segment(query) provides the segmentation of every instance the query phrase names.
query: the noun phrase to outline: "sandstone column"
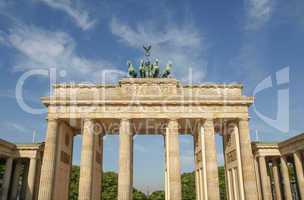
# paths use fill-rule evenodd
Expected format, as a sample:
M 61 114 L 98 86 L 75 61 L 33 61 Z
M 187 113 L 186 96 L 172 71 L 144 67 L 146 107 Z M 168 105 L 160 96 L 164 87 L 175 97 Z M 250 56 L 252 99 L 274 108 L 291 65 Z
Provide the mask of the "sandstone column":
M 37 162 L 36 158 L 32 158 L 30 159 L 29 168 L 27 181 L 26 194 L 26 200 L 33 200 L 34 194 L 35 185 L 36 171 Z
M 11 192 L 10 199 L 14 200 L 17 199 L 19 183 L 20 178 L 22 171 L 22 164 L 21 160 L 18 159 L 16 162 L 15 168 L 13 176 L 12 185 L 11 184 L 12 189 Z
M 96 175 L 94 172 L 94 164 L 96 161 L 94 157 L 96 135 L 94 132 L 93 125 L 94 127 L 94 122 L 90 119 L 85 119 L 83 120 L 82 143 L 81 160 L 80 165 L 80 169 L 79 190 L 79 194 L 78 199 L 81 200 L 98 200 L 93 198 L 93 191 L 96 191 L 96 184 L 93 184 L 94 176 Z
M 262 188 L 263 200 L 271 200 L 272 198 L 271 187 L 270 183 L 270 179 L 268 175 L 267 168 L 268 164 L 267 166 L 266 160 L 264 156 L 261 156 L 257 159 L 259 159 L 259 165 L 261 181 Z
M 93 183 L 94 188 L 93 189 L 93 197 L 92 199 L 100 200 L 101 199 L 102 185 L 102 176 L 103 170 L 102 166 L 103 154 L 103 133 L 101 134 L 96 134 L 95 137 L 95 145 L 96 147 L 94 152 L 95 152 L 94 170 Z
M 235 145 L 236 157 L 237 163 L 237 167 L 234 169 L 236 170 L 235 174 L 237 178 L 237 183 L 239 183 L 235 186 L 237 186 L 238 195 L 241 200 L 243 200 L 245 199 L 244 190 L 243 178 L 242 165 L 240 149 L 240 139 L 239 134 L 240 136 L 238 125 L 235 123 L 229 123 L 229 129 L 232 128 L 233 134 L 230 130 L 231 137 L 233 137 L 234 135 Z
M 204 136 L 205 148 L 203 151 L 205 150 L 206 167 L 207 181 L 207 189 L 208 199 L 211 200 L 219 200 L 219 183 L 218 176 L 217 155 L 216 150 L 215 135 L 214 128 L 213 119 L 206 119 L 206 120 L 203 126 L 204 126 Z
M 200 156 L 201 158 L 201 148 L 199 144 L 200 140 L 199 139 L 199 135 L 200 135 L 198 131 L 196 131 L 193 136 L 194 146 L 194 152 L 195 170 L 195 180 L 196 196 L 196 200 L 200 200 L 203 199 L 202 192 L 201 187 L 202 189 L 202 182 L 200 181 L 201 175 L 201 161 L 202 163 Z
M 167 179 L 167 183 L 168 187 L 166 192 L 168 195 L 168 200 L 181 200 L 182 196 L 181 191 L 181 183 L 180 166 L 179 145 L 179 138 L 178 121 L 175 119 L 170 119 L 167 126 L 165 135 L 166 141 L 166 156 Z
M 202 199 L 201 196 L 200 189 L 199 174 L 199 169 L 196 169 L 195 172 L 195 182 L 196 196 L 196 200 L 201 200 Z
M 7 200 L 8 196 L 9 190 L 11 179 L 13 163 L 13 158 L 7 158 L 5 166 L 4 180 L 2 188 L 2 195 L 1 199 L 3 200 Z
M 22 180 L 20 192 L 19 198 L 21 199 L 25 199 L 26 197 L 27 181 L 28 174 L 29 168 L 29 161 L 25 161 L 27 162 L 24 162 L 23 174 L 22 175 Z
M 121 120 L 119 136 L 120 144 L 119 149 L 119 164 L 118 185 L 118 200 L 132 200 L 133 182 L 133 173 L 132 175 L 133 169 L 133 134 L 131 130 L 131 126 L 130 121 L 129 119 L 123 119 Z
M 233 185 L 232 181 L 233 183 L 231 172 L 232 174 L 232 169 L 229 169 L 226 174 L 227 174 L 227 182 L 228 186 L 227 189 L 228 187 L 227 193 L 228 191 L 228 200 L 234 200 L 233 196 L 234 197 L 233 189 Z
M 255 172 L 257 180 L 256 179 L 257 183 L 258 197 L 259 200 L 262 200 L 262 190 L 261 185 L 260 174 L 259 170 L 258 157 L 254 157 L 254 162 Z
M 281 169 L 283 181 L 284 189 L 284 193 L 285 199 L 292 199 L 292 195 L 291 190 L 289 174 L 288 169 L 286 158 L 283 156 L 280 158 L 281 162 Z
M 57 158 L 57 154 L 56 152 L 58 145 L 57 146 L 58 132 L 58 124 L 57 120 L 53 119 L 48 119 L 48 125 L 46 137 L 45 147 L 42 166 L 41 171 L 40 185 L 39 194 L 39 200 L 52 200 L 53 190 L 55 167 Z
M 272 161 L 272 170 L 274 179 L 275 195 L 276 200 L 282 200 L 281 190 L 280 181 L 279 171 L 278 167 L 278 163 L 276 159 L 274 158 Z
M 301 157 L 301 153 L 300 152 L 296 152 L 293 154 L 296 171 L 296 174 L 297 180 L 299 191 L 301 198 L 302 199 L 304 199 L 304 181 L 303 166 L 303 162 Z
M 251 145 L 250 136 L 249 130 L 248 119 L 240 119 L 239 122 L 239 132 L 240 146 L 240 150 L 242 166 L 243 178 L 245 194 L 245 199 L 255 200 L 258 199 L 257 189 L 257 185 L 254 166 L 254 162 Z
M 233 195 L 234 193 L 233 197 L 234 196 L 233 200 L 238 200 L 240 198 L 238 188 L 239 190 L 238 186 L 237 182 L 238 184 L 237 175 L 236 177 L 237 172 L 236 168 L 233 168 L 231 169 L 232 173 L 233 189 Z

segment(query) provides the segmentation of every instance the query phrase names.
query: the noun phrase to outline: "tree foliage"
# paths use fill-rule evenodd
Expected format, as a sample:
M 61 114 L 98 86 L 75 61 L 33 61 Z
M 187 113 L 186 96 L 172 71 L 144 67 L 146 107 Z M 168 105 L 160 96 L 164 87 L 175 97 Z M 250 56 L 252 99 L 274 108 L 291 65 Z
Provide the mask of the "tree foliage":
M 220 194 L 220 198 L 221 200 L 225 200 L 227 199 L 226 190 L 225 172 L 225 170 L 223 166 L 221 166 L 218 168 L 219 178 L 219 184 Z
M 193 172 L 191 173 L 186 173 L 182 174 L 181 178 L 182 186 L 182 199 L 185 200 L 195 200 L 196 198 L 195 181 L 195 173 Z
M 114 172 L 105 172 L 103 175 L 102 195 L 102 199 L 105 200 L 112 200 L 117 199 L 118 183 L 118 175 Z
M 133 200 L 147 200 L 147 199 L 146 195 L 142 192 L 134 188 L 133 191 Z
M 102 187 L 102 200 L 117 200 L 118 182 L 118 175 L 114 172 L 103 172 Z M 182 186 L 182 200 L 196 200 L 195 179 L 195 173 L 193 172 L 191 173 L 186 173 L 182 174 L 181 178 Z M 80 167 L 78 166 L 73 166 L 72 169 L 70 185 L 70 189 L 69 200 L 77 200 L 78 196 Z M 134 188 L 133 189 L 133 200 L 165 200 L 165 191 L 156 191 L 152 193 L 147 197 L 144 193 Z M 225 174 L 224 167 L 219 167 L 219 177 L 220 193 L 221 199 L 226 200 Z M 1 172 L 1 164 L 0 166 L 0 174 Z
M 149 194 L 148 200 L 165 200 L 165 192 L 163 191 L 156 191 L 152 193 L 151 194 L 150 196 Z
M 70 180 L 70 187 L 69 196 L 69 200 L 77 200 L 78 198 L 79 181 L 80 173 L 80 167 L 78 166 L 73 166 L 72 169 Z

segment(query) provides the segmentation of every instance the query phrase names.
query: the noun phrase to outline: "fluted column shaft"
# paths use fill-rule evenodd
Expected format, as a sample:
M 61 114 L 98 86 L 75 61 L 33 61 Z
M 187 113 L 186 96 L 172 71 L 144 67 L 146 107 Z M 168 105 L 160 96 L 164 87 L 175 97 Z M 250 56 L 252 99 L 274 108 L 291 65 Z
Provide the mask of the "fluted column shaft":
M 2 195 L 1 199 L 3 200 L 7 200 L 8 196 L 9 190 L 11 179 L 13 163 L 13 159 L 11 158 L 7 158 L 5 166 L 4 180 L 2 188 Z
M 240 146 L 240 150 L 242 166 L 243 178 L 245 195 L 245 199 L 255 200 L 258 199 L 257 189 L 256 174 L 255 176 L 254 162 L 251 145 L 249 129 L 248 119 L 240 119 L 239 122 L 239 130 Z
M 293 155 L 296 169 L 297 181 L 300 194 L 302 200 L 303 198 L 304 200 L 304 179 L 303 168 L 303 164 L 302 157 L 300 152 L 295 152 Z
M 207 119 L 204 124 L 204 136 L 205 148 L 203 151 L 205 150 L 206 167 L 207 181 L 207 188 L 208 200 L 219 200 L 219 185 L 218 174 L 217 157 L 216 148 L 215 137 L 214 124 L 212 119 Z
M 236 168 L 232 168 L 231 170 L 232 172 L 233 188 L 233 195 L 234 193 L 233 197 L 234 196 L 233 200 L 238 200 L 240 198 L 239 194 L 239 190 L 237 189 L 239 189 L 237 181 L 238 181 L 236 175 L 237 177 L 237 173 Z
M 93 185 L 93 181 L 94 175 L 93 171 L 94 163 L 94 140 L 93 121 L 90 119 L 84 119 L 83 123 L 82 144 L 81 158 L 80 167 L 79 191 L 79 193 L 78 200 L 92 200 L 93 194 L 93 189 L 96 185 Z
M 102 187 L 102 183 L 103 165 L 103 133 L 100 135 L 95 135 L 95 146 L 96 146 L 94 158 L 96 159 L 94 166 L 94 173 L 93 186 L 94 184 L 93 193 L 93 199 L 99 200 L 101 199 Z
M 118 185 L 118 200 L 132 200 L 133 180 L 133 134 L 131 130 L 131 125 L 129 120 L 127 119 L 122 119 L 121 122 L 120 126 L 119 139 L 120 143 L 119 150 L 119 164 Z
M 49 119 L 48 121 L 48 125 L 46 137 L 45 147 L 42 166 L 41 171 L 40 185 L 39 192 L 39 198 L 37 199 L 44 200 L 52 200 L 53 191 L 54 185 L 55 174 L 56 156 L 56 152 L 58 145 L 57 146 L 58 134 L 58 124 L 57 120 L 53 119 Z
M 278 168 L 278 163 L 276 159 L 273 159 L 272 162 L 272 169 L 274 180 L 275 194 L 276 200 L 282 200 L 280 181 L 279 169 Z
M 181 182 L 180 165 L 179 144 L 179 139 L 178 124 L 177 120 L 173 119 L 171 119 L 168 123 L 168 125 L 166 131 L 166 155 L 167 181 L 168 186 L 166 192 L 168 196 L 168 200 L 181 200 L 182 196 L 181 191 Z
M 199 160 L 199 146 L 200 148 L 199 141 L 199 136 L 198 132 L 196 133 L 195 133 L 193 137 L 194 139 L 194 152 L 195 170 L 195 180 L 196 196 L 196 200 L 200 200 L 202 199 L 201 184 L 200 178 L 201 168 L 200 164 L 201 160 L 200 158 Z
M 256 157 L 254 157 L 255 172 L 256 174 L 257 182 L 258 198 L 260 200 L 262 200 L 262 193 L 261 182 L 259 169 L 258 158 Z
M 270 181 L 267 171 L 267 165 L 266 160 L 264 156 L 261 156 L 257 159 L 259 159 L 259 165 L 260 173 L 262 188 L 263 200 L 271 200 L 272 198 L 271 188 Z
M 292 195 L 291 190 L 289 174 L 287 162 L 285 157 L 282 157 L 280 158 L 281 162 L 281 170 L 283 181 L 284 191 L 284 195 L 285 199 L 292 199 Z
M 26 200 L 33 200 L 34 194 L 35 183 L 37 163 L 37 159 L 35 158 L 31 158 L 30 161 L 29 165 L 29 169 L 27 181 L 26 194 Z
M 19 183 L 19 181 L 22 171 L 22 162 L 19 160 L 17 160 L 15 168 L 13 175 L 12 186 L 11 185 L 12 189 L 11 192 L 10 199 L 14 200 L 17 199 Z

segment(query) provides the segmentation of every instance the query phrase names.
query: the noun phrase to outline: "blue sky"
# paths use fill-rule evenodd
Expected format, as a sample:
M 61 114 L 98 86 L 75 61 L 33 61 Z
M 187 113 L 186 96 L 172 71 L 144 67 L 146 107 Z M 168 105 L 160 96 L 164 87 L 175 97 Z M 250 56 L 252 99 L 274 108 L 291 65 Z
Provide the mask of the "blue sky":
M 0 124 L 0 137 L 13 142 L 32 142 L 33 129 L 38 131 L 34 141 L 43 141 L 46 127 L 45 114 L 29 114 L 20 107 L 15 96 L 15 88 L 22 75 L 30 70 L 56 68 L 57 82 L 76 81 L 98 81 L 98 74 L 106 69 L 126 71 L 126 61 L 131 60 L 135 65 L 143 56 L 141 45 L 149 43 L 153 45 L 152 56 L 160 59 L 161 65 L 165 65 L 169 60 L 173 62 L 173 73 L 176 78 L 187 83 L 189 69 L 191 69 L 194 82 L 240 82 L 245 85 L 245 95 L 256 95 L 255 105 L 250 109 L 252 140 L 259 139 L 265 141 L 275 141 L 284 139 L 303 132 L 304 127 L 303 118 L 304 111 L 303 107 L 304 41 L 304 2 L 300 0 L 285 1 L 281 0 L 184 1 L 172 0 L 137 1 L 133 0 L 116 1 L 104 0 L 72 0 L 0 0 L 0 99 L 1 103 Z M 161 137 L 137 136 L 135 140 L 135 166 L 134 177 L 136 186 L 145 190 L 153 190 L 163 187 L 163 142 Z M 42 108 L 39 97 L 49 94 L 49 77 L 33 76 L 24 83 L 25 103 L 36 108 Z M 109 170 L 117 170 L 118 144 L 117 137 L 112 136 L 105 139 L 105 156 L 104 169 Z M 193 169 L 193 145 L 191 137 L 181 136 L 182 171 L 189 171 Z M 79 164 L 81 139 L 77 136 L 74 152 L 74 162 Z M 222 163 L 220 136 L 217 140 L 219 162 Z M 118 77 L 110 77 L 108 81 L 114 82 Z

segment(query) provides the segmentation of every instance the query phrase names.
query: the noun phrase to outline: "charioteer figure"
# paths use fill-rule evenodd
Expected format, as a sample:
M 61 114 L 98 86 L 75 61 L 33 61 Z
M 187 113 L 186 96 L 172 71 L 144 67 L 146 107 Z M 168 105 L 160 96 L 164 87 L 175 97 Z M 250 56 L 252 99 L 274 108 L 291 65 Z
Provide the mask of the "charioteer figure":
M 128 61 L 128 72 L 130 77 L 135 78 L 137 77 L 137 73 L 135 69 L 130 61 Z
M 142 60 L 141 59 L 140 64 L 139 70 L 140 76 L 141 78 L 145 78 L 145 70 L 144 61 Z
M 152 71 L 153 75 L 153 78 L 155 78 L 159 77 L 160 68 L 159 67 L 159 63 L 158 59 L 156 59 L 155 64 L 153 66 L 153 73 Z
M 164 78 L 168 78 L 171 73 L 172 65 L 172 64 L 170 61 L 166 66 L 162 76 Z

